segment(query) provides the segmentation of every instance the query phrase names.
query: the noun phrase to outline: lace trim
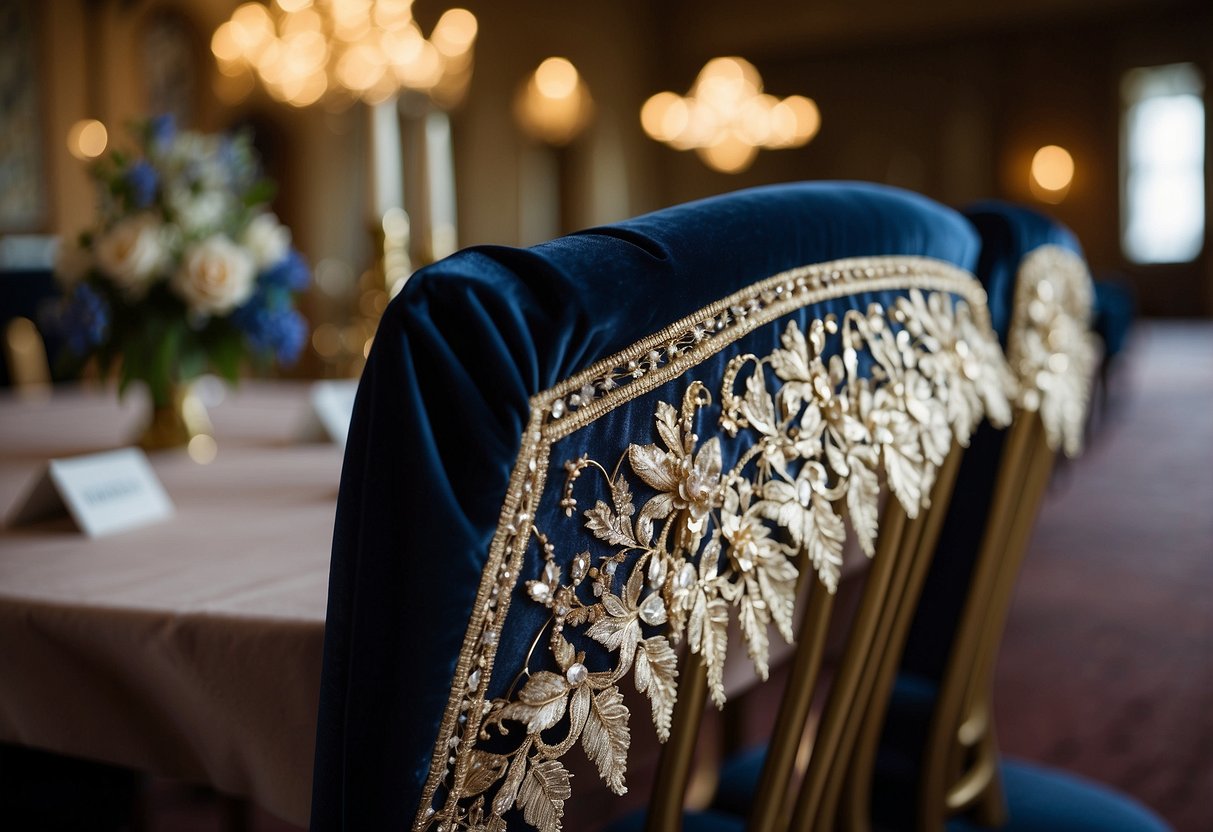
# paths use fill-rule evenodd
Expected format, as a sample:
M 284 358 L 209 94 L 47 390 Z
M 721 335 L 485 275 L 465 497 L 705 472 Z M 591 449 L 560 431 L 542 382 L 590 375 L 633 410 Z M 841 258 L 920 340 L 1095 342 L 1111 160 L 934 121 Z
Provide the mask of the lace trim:
M 1081 257 L 1068 249 L 1054 245 L 1044 245 L 1030 252 L 1022 261 L 1018 276 L 1012 322 L 1008 340 L 1007 359 L 1019 382 L 1018 406 L 1027 411 L 1040 413 L 1049 447 L 1073 457 L 1081 451 L 1092 382 L 1099 355 L 1099 345 L 1090 330 L 1093 296 L 1090 276 Z
M 912 517 L 924 506 L 938 466 L 954 440 L 964 444 L 983 416 L 1005 426 L 1015 385 L 989 325 L 984 292 L 971 276 L 945 263 L 914 256 L 840 261 L 779 274 L 687 318 L 532 399 L 532 409 L 452 685 L 452 692 L 414 829 L 505 831 L 504 814 L 517 807 L 528 824 L 545 832 L 557 831 L 572 788 L 561 758 L 579 742 L 611 790 L 624 793 L 630 718 L 617 684 L 630 672 L 638 690 L 649 697 L 656 734 L 665 740 L 677 695 L 675 644 L 682 639 L 705 659 L 713 701 L 724 703 L 722 675 L 730 610 L 736 611 L 747 651 L 761 677 L 767 676 L 768 623 L 790 641 L 799 566 L 808 563 L 831 591 L 837 583 L 845 534 L 844 511 L 863 550 L 874 552 L 881 476 Z M 603 498 L 583 512 L 585 527 L 608 555 L 566 549 L 578 536 L 561 533 L 558 545 L 534 524 L 553 442 L 611 409 L 684 373 L 749 332 L 798 308 L 845 295 L 893 289 L 910 291 L 887 310 L 879 305 L 813 321 L 805 333 L 792 321 L 782 333 L 782 347 L 765 356 L 738 355 L 728 363 L 720 385 L 720 434 L 702 441 L 692 430 L 696 413 L 713 401 L 707 386 L 695 380 L 676 404 L 660 402 L 655 413 L 656 444 L 630 444 L 612 470 L 587 457 L 568 461 L 561 504 L 572 518 L 583 475 L 601 479 Z M 523 558 L 533 539 L 545 558 L 540 574 L 524 581 L 530 601 L 550 609 L 549 621 L 535 637 L 533 653 L 547 632 L 552 671 L 521 668 L 507 697 L 485 701 L 499 634 Z M 614 667 L 592 669 L 564 634 L 568 628 L 602 644 L 614 656 Z M 478 747 L 491 733 L 520 737 L 513 750 L 498 754 Z M 657 493 L 638 508 L 631 487 L 638 481 Z M 738 463 L 723 471 L 722 442 L 736 445 Z M 825 356 L 826 337 L 841 337 L 841 354 Z M 870 373 L 859 375 L 860 350 L 873 357 Z M 435 806 L 438 787 L 447 786 L 446 798 Z

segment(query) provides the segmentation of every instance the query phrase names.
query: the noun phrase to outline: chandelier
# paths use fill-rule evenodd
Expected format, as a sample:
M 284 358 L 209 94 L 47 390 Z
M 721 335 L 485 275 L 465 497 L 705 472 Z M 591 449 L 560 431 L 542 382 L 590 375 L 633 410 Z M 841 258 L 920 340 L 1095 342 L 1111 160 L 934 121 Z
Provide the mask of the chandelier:
M 641 124 L 647 135 L 678 150 L 694 150 L 707 165 L 720 172 L 737 173 L 749 167 L 760 149 L 796 148 L 806 145 L 819 131 L 821 120 L 817 106 L 812 99 L 796 95 L 781 99 L 763 92 L 762 79 L 753 65 L 738 57 L 723 57 L 710 60 L 700 72 L 690 92 L 684 97 L 672 92 L 660 92 L 646 101 L 641 112 Z
M 255 2 L 244 3 L 215 31 L 210 45 L 221 72 L 232 77 L 253 72 L 274 99 L 302 108 L 328 97 L 378 104 L 408 90 L 425 94 L 441 107 L 451 108 L 462 100 L 471 76 L 473 46 L 478 28 L 475 16 L 465 9 L 450 9 L 442 15 L 427 39 L 412 16 L 412 0 L 275 0 L 268 6 Z

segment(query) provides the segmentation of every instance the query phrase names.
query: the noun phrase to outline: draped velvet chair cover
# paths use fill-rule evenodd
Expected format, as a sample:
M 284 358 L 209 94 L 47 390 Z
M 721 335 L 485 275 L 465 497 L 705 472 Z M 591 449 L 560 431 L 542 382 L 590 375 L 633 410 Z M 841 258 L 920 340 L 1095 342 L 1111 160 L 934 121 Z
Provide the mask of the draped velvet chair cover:
M 360 385 L 345 460 L 335 529 L 314 783 L 312 829 L 559 829 L 566 804 L 596 786 L 624 792 L 629 740 L 641 732 L 665 736 L 677 692 L 675 642 L 705 656 L 712 699 L 724 698 L 718 674 L 729 620 L 740 621 L 744 636 L 726 647 L 747 652 L 765 676 L 765 639 L 789 632 L 798 563 L 829 586 L 837 580 L 842 537 L 853 534 L 869 549 L 875 531 L 878 477 L 909 512 L 920 506 L 942 453 L 967 436 L 986 411 L 1009 417 L 1006 379 L 981 287 L 970 275 L 979 254 L 976 233 L 960 215 L 916 195 L 873 185 L 816 183 L 761 188 L 684 205 L 523 250 L 489 246 L 468 249 L 416 273 L 385 312 Z M 567 757 L 588 757 L 602 784 L 568 779 Z M 645 707 L 628 713 L 617 688 L 635 686 Z

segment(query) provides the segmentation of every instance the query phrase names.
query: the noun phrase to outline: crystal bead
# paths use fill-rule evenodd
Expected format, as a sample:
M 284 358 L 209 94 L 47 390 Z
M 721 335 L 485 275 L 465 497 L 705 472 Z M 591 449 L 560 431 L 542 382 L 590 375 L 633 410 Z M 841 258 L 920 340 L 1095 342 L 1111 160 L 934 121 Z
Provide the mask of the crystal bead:
M 579 394 L 583 403 L 588 403 L 595 397 L 595 388 L 590 384 L 585 384 L 580 389 Z
M 588 670 L 582 663 L 575 663 L 568 668 L 566 674 L 566 678 L 569 684 L 575 686 L 582 684 L 588 677 Z
M 470 690 L 476 690 L 479 686 L 481 678 L 481 673 L 479 669 L 475 669 L 467 676 L 467 685 Z
M 615 561 L 609 561 L 603 566 L 602 571 L 608 576 L 613 576 L 617 569 L 618 563 Z
M 482 636 L 482 642 L 486 645 L 495 645 L 498 639 L 498 634 L 496 630 L 490 629 L 484 632 Z
M 565 414 L 565 403 L 563 399 L 558 399 L 551 405 L 551 414 L 553 418 L 559 419 Z
M 693 566 L 688 563 L 684 563 L 675 576 L 675 586 L 679 589 L 686 590 L 695 584 L 695 571 Z
M 540 603 L 544 603 L 549 599 L 551 592 L 549 586 L 545 583 L 537 581 L 529 582 L 528 591 L 531 598 L 535 601 Z
M 571 569 L 572 578 L 577 581 L 582 580 L 587 573 L 589 564 L 588 553 L 582 553 L 575 556 L 572 562 Z
M 559 582 L 560 578 L 560 567 L 553 561 L 550 560 L 545 563 L 544 572 L 544 577 L 549 584 L 555 584 Z

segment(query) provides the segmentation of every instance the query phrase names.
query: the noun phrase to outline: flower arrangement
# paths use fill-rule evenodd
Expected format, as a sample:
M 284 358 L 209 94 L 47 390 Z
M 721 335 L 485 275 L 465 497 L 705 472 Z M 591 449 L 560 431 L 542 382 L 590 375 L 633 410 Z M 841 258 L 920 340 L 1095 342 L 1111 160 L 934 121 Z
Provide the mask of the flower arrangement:
M 307 338 L 307 323 L 295 307 L 295 295 L 307 287 L 311 274 L 301 255 L 292 248 L 290 232 L 267 207 L 275 186 L 263 177 L 248 134 L 218 136 L 178 130 L 171 117 L 158 117 L 138 126 L 138 153 L 113 152 L 92 169 L 100 194 L 99 223 L 61 247 L 55 270 L 65 296 L 52 315 L 51 325 L 61 333 L 71 359 L 82 362 L 95 356 L 104 375 L 117 366 L 120 393 L 136 380 L 147 383 L 155 408 L 171 407 L 179 385 L 210 369 L 235 383 L 246 357 L 263 366 L 275 360 L 283 366 L 295 362 Z

